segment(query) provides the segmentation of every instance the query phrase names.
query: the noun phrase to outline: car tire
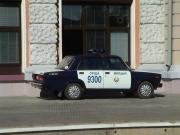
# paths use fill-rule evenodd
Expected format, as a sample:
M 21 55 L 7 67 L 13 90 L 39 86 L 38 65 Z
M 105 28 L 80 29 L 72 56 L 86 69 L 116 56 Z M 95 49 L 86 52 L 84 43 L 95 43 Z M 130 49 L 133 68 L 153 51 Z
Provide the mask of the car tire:
M 47 92 L 46 94 L 45 90 L 41 90 L 40 93 L 40 97 L 42 98 L 46 98 L 47 96 Z
M 54 92 L 51 91 L 47 89 L 41 89 L 40 93 L 40 97 L 43 98 L 48 98 L 46 99 L 51 98 L 56 98 L 57 97 Z
M 82 86 L 77 83 L 71 83 L 69 84 L 68 84 L 64 92 L 64 95 L 66 99 L 71 100 L 77 100 L 82 98 L 83 90 L 83 88 L 81 87 Z
M 147 81 L 145 81 L 141 83 L 138 88 L 137 93 L 138 97 L 143 99 L 152 98 L 154 95 L 154 89 L 153 85 L 149 82 Z

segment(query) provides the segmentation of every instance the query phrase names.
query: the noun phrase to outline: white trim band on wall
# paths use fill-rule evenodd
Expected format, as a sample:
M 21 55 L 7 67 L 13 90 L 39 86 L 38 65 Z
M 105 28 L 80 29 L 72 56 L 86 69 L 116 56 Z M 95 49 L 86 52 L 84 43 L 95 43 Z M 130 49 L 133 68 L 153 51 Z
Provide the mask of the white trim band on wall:
M 21 68 L 22 73 L 25 73 L 26 63 L 26 48 L 27 50 L 26 45 L 27 45 L 26 38 L 26 31 L 27 33 L 26 28 L 27 30 L 26 26 L 27 28 L 26 23 L 26 3 L 25 1 L 27 0 L 22 0 L 21 5 L 21 48 L 22 48 L 21 52 L 22 56 L 21 54 L 22 63 Z

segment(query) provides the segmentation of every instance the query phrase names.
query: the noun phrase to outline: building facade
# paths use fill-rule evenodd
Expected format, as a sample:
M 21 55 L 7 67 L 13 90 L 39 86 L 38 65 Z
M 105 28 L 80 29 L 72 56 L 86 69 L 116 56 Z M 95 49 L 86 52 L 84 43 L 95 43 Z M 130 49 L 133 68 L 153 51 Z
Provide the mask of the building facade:
M 161 73 L 164 78 L 176 81 L 180 78 L 180 27 L 179 17 L 180 19 L 180 0 L 96 0 L 1 0 L 0 3 L 0 81 L 1 81 L 0 85 L 4 85 L 4 83 L 15 83 L 20 82 L 24 83 L 25 80 L 30 81 L 32 73 L 37 70 L 47 70 L 54 69 L 65 55 L 74 54 L 86 54 L 88 49 L 95 48 L 104 48 L 107 54 L 113 54 L 122 57 L 129 66 L 138 70 L 143 70 Z M 5 88 L 0 86 L 1 90 Z

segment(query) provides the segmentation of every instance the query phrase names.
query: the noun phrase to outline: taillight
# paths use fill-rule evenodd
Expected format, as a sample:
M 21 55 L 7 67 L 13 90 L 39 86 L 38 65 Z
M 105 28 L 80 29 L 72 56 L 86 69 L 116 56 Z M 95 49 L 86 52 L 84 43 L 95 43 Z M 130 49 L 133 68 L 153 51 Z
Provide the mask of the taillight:
M 35 78 L 35 80 L 39 81 L 43 81 L 43 79 L 44 79 L 42 75 L 36 75 Z
M 155 76 L 156 79 L 160 79 L 162 77 L 158 75 Z

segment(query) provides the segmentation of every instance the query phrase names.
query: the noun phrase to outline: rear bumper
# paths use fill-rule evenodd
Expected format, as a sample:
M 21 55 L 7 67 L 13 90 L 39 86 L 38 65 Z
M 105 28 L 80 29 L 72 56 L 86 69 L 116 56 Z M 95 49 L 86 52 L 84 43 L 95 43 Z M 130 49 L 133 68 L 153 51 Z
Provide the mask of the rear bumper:
M 36 88 L 42 89 L 43 88 L 43 84 L 34 82 L 32 82 L 31 85 L 32 86 Z
M 158 88 L 162 88 L 163 86 L 163 84 L 161 82 L 158 86 Z

